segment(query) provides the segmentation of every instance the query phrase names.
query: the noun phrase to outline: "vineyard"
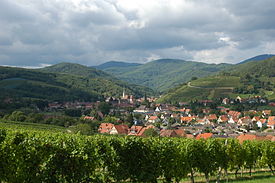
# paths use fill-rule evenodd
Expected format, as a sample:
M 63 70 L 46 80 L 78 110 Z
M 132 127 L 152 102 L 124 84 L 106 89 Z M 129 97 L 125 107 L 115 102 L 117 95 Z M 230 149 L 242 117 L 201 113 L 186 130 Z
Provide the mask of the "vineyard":
M 227 172 L 234 172 L 238 176 L 241 169 L 251 173 L 253 169 L 262 167 L 270 169 L 270 173 L 274 174 L 273 169 L 275 165 L 275 142 L 267 141 L 246 141 L 242 144 L 233 139 L 220 139 L 198 140 L 179 138 L 154 138 L 122 137 L 102 136 L 98 135 L 92 136 L 87 136 L 54 132 L 21 129 L 17 130 L 8 128 L 0 127 L 0 182 L 10 183 L 39 182 L 66 182 L 70 183 L 81 182 L 157 182 L 161 180 L 163 182 L 179 182 L 184 178 L 190 177 L 194 182 L 194 176 L 199 173 L 204 175 L 207 183 L 210 175 L 215 175 L 218 182 L 223 174 L 227 174 Z

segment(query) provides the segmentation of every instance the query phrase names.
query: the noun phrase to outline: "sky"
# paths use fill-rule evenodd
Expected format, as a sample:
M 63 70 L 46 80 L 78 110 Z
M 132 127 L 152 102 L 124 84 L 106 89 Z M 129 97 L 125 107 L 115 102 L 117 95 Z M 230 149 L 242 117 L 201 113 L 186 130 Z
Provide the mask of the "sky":
M 72 62 L 92 66 L 112 60 L 143 63 L 162 58 L 172 58 L 210 63 L 235 63 L 260 54 L 275 53 L 275 0 L 151 0 L 0 0 L 0 65 L 41 67 L 62 62 Z

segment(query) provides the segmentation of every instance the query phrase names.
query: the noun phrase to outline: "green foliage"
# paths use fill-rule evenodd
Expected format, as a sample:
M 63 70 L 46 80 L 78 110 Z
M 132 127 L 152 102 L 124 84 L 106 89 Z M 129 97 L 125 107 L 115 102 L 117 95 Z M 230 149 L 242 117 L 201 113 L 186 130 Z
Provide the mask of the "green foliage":
M 192 78 L 198 77 L 202 77 L 212 75 L 218 72 L 232 66 L 228 64 L 209 64 L 198 62 L 186 61 L 182 60 L 164 59 L 156 60 L 145 64 L 139 65 L 135 65 L 126 67 L 116 66 L 103 67 L 103 68 L 99 67 L 104 71 L 112 74 L 120 79 L 124 80 L 128 82 L 149 87 L 161 92 L 163 92 L 178 85 L 188 81 Z
M 18 99 L 37 99 L 33 101 L 40 110 L 47 106 L 47 101 L 93 101 L 102 100 L 104 96 L 113 96 L 117 97 L 121 95 L 124 88 L 128 94 L 132 94 L 138 96 L 143 96 L 144 93 L 153 94 L 152 90 L 148 88 L 127 83 L 119 80 L 103 72 L 87 67 L 76 64 L 71 64 L 65 63 L 40 70 L 26 69 L 20 68 L 0 67 L 0 84 L 1 94 L 0 99 L 1 101 L 7 98 Z
M 246 141 L 242 144 L 233 139 L 219 139 L 199 140 L 179 138 L 151 138 L 129 137 L 101 136 L 97 135 L 91 136 L 87 136 L 58 133 L 53 133 L 48 131 L 28 130 L 19 129 L 15 130 L 10 128 L 0 127 L 0 181 L 5 182 L 111 182 L 122 182 L 126 181 L 137 182 L 156 182 L 160 178 L 164 178 L 166 182 L 178 182 L 189 174 L 194 175 L 195 172 L 204 173 L 207 181 L 211 174 L 216 174 L 222 169 L 232 168 L 233 169 L 261 167 L 267 166 L 274 168 L 275 164 L 274 153 L 275 143 L 270 141 L 263 141 L 259 142 L 251 141 Z
M 144 136 L 147 137 L 155 137 L 159 135 L 155 129 L 153 128 L 149 128 L 144 131 Z
M 80 109 L 66 109 L 65 111 L 65 115 L 73 117 L 80 117 L 82 113 Z
M 80 133 L 82 135 L 92 135 L 94 132 L 92 128 L 89 124 L 85 124 L 81 123 L 70 127 L 70 130 L 74 133 Z
M 111 106 L 107 103 L 105 102 L 100 102 L 98 105 L 97 110 L 101 112 L 105 115 L 109 114 Z
M 12 121 L 19 121 L 24 122 L 26 120 L 27 116 L 21 111 L 14 111 L 12 114 L 4 116 L 4 119 Z
M 275 74 L 274 70 L 275 64 L 275 57 L 266 60 L 250 62 L 233 66 L 226 70 L 221 72 L 215 76 L 211 76 L 197 79 L 192 81 L 188 84 L 181 85 L 173 89 L 169 90 L 169 92 L 161 97 L 158 102 L 164 102 L 169 103 L 185 101 L 197 100 L 214 99 L 222 97 L 233 98 L 238 96 L 238 95 L 244 98 L 247 98 L 255 96 L 261 96 L 266 98 L 270 100 L 275 100 Z

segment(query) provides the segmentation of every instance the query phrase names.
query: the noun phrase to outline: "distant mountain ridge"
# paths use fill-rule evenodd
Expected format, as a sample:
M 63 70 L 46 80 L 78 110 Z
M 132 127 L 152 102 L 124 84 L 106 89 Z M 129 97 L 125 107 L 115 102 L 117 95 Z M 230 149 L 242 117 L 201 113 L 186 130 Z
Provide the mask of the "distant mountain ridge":
M 162 92 L 177 85 L 188 81 L 193 77 L 202 77 L 214 74 L 218 72 L 227 68 L 231 67 L 231 64 L 209 64 L 201 62 L 188 61 L 177 59 L 159 59 L 143 64 L 135 64 L 123 63 L 119 62 L 117 63 L 113 62 L 109 63 L 110 62 L 94 67 L 100 69 L 117 77 L 118 78 L 127 82 L 145 86 L 149 87 L 157 91 L 161 91 Z
M 266 60 L 267 59 L 275 56 L 274 54 L 261 54 L 263 55 L 259 55 L 245 60 L 238 63 L 238 64 L 242 64 L 253 61 L 257 61 Z
M 111 96 L 118 97 L 122 95 L 123 90 L 125 90 L 127 94 L 131 94 L 141 98 L 144 94 L 151 95 L 154 93 L 151 89 L 145 87 L 127 83 L 128 82 L 121 81 L 110 75 L 102 71 L 84 66 L 79 64 L 65 63 L 58 64 L 41 69 L 29 69 L 10 67 L 0 67 L 0 88 L 1 92 L 0 101 L 6 98 L 22 98 L 39 99 L 51 101 L 92 101 L 103 100 L 103 96 Z
M 119 61 L 109 61 L 107 62 L 106 62 L 97 66 L 92 66 L 97 69 L 102 69 L 100 70 L 114 67 L 123 67 L 138 66 L 143 64 L 135 63 L 131 63 Z

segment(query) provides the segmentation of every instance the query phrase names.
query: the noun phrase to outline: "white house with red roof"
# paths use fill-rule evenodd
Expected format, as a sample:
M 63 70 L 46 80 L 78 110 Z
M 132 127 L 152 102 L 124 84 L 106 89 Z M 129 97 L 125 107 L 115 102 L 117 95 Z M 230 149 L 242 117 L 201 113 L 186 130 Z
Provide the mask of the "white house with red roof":
M 275 116 L 271 116 L 268 118 L 267 127 L 268 127 L 272 129 L 275 129 Z

